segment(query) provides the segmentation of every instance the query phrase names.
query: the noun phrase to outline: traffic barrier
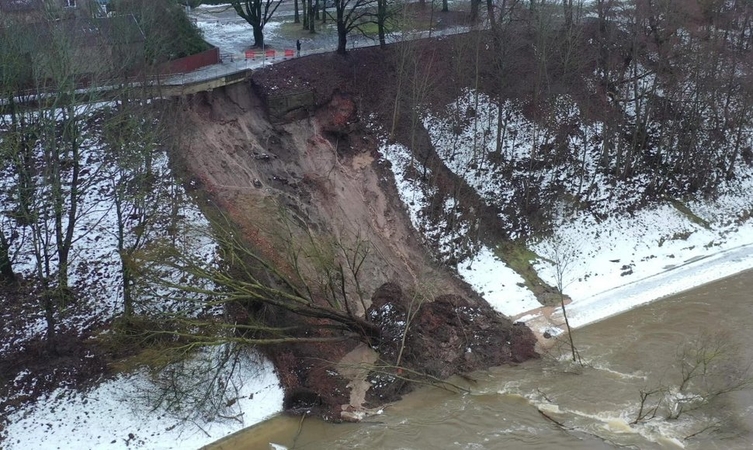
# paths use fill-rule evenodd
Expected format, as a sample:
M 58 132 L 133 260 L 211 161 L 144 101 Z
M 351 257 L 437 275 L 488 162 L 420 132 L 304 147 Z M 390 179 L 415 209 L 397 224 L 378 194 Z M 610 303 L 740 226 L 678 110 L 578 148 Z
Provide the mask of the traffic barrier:
M 205 51 L 185 57 L 169 61 L 161 65 L 159 71 L 164 74 L 177 73 L 185 73 L 193 71 L 203 67 L 221 63 L 221 61 L 219 48 L 213 47 Z
M 244 53 L 236 54 L 229 54 L 229 58 L 233 58 L 251 60 L 256 60 L 264 58 L 267 59 L 275 59 L 279 55 L 285 59 L 295 58 L 297 52 L 293 49 L 286 49 L 278 51 L 273 49 L 261 50 L 248 49 Z

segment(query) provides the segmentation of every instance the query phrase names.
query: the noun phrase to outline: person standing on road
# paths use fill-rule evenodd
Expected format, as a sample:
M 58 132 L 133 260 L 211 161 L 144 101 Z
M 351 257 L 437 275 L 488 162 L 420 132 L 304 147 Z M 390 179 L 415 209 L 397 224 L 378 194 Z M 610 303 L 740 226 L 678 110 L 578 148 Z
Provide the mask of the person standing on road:
M 296 42 L 296 44 L 297 56 L 300 57 L 301 47 L 301 43 L 299 39 Z

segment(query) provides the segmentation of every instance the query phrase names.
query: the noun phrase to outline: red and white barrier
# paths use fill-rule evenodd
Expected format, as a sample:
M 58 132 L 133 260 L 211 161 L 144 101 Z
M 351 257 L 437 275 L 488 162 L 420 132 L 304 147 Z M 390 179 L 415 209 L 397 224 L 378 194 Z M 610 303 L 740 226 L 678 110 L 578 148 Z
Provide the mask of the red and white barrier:
M 275 59 L 279 56 L 285 59 L 293 59 L 296 55 L 296 51 L 293 49 L 285 49 L 280 51 L 273 49 L 262 50 L 254 49 L 249 49 L 242 53 L 232 53 L 223 55 L 223 59 L 229 59 L 230 62 L 248 60 Z

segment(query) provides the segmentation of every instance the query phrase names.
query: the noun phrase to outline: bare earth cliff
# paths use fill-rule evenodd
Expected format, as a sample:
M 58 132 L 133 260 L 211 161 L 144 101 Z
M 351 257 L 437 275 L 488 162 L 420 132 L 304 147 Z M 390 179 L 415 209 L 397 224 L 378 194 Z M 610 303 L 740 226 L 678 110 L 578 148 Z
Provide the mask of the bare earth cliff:
M 303 82 L 285 91 L 296 95 L 280 96 L 280 86 L 268 80 L 291 80 L 276 72 L 258 72 L 248 82 L 183 99 L 175 108 L 184 131 L 177 141 L 175 159 L 186 175 L 187 181 L 206 202 L 208 210 L 219 211 L 243 232 L 246 241 L 259 255 L 283 268 L 290 267 L 290 255 L 314 242 L 326 242 L 334 260 L 355 253 L 364 257 L 355 283 L 348 284 L 349 296 L 363 298 L 356 313 L 379 327 L 379 337 L 370 347 L 353 339 L 334 343 L 282 344 L 268 347 L 266 353 L 274 361 L 286 392 L 285 409 L 313 411 L 332 420 L 357 419 L 363 410 L 397 398 L 419 382 L 442 380 L 452 375 L 510 362 L 519 362 L 535 357 L 533 335 L 527 327 L 513 324 L 494 311 L 451 272 L 434 262 L 413 230 L 396 192 L 391 174 L 378 152 L 378 138 L 366 127 L 368 97 L 358 94 L 361 86 L 374 80 L 354 79 L 353 60 L 330 64 L 327 54 L 316 60 L 302 58 L 276 70 L 295 70 L 323 83 L 319 87 Z M 264 319 L 273 324 L 306 323 L 313 335 L 336 337 L 337 331 L 317 328 L 316 319 L 305 319 L 275 310 L 265 312 Z M 367 71 L 367 59 L 358 69 Z M 327 73 L 317 74 L 318 68 L 326 68 Z

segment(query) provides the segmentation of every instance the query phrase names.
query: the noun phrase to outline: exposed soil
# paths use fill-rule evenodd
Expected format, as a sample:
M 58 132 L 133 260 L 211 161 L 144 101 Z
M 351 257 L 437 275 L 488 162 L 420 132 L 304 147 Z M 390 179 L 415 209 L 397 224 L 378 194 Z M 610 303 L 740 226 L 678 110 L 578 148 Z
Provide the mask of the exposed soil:
M 521 323 L 510 326 L 509 321 L 499 316 L 485 302 L 472 302 L 461 296 L 449 294 L 422 301 L 413 293 L 404 293 L 400 287 L 393 283 L 388 283 L 377 289 L 366 317 L 379 324 L 384 331 L 382 342 L 377 348 L 381 359 L 381 367 L 400 366 L 394 373 L 388 370 L 375 370 L 370 373 L 369 381 L 373 388 L 368 392 L 370 401 L 378 404 L 395 399 L 413 386 L 405 380 L 425 381 L 446 379 L 451 376 L 493 366 L 524 361 L 538 356 L 534 350 L 536 339 L 530 329 Z
M 305 410 L 335 421 L 359 417 L 352 412 L 391 401 L 416 386 L 410 380 L 443 379 L 451 375 L 536 357 L 532 332 L 498 315 L 448 269 L 436 263 L 409 223 L 388 170 L 380 160 L 377 137 L 365 122 L 387 115 L 393 106 L 384 94 L 393 78 L 391 57 L 377 49 L 350 52 L 345 58 L 328 54 L 296 59 L 255 73 L 251 82 L 184 99 L 177 108 L 185 133 L 179 138 L 175 158 L 203 194 L 238 225 L 253 248 L 281 268 L 291 267 L 285 249 L 312 236 L 318 240 L 335 239 L 345 249 L 367 242 L 370 249 L 361 269 L 360 293 L 366 294 L 359 312 L 380 326 L 382 339 L 376 346 L 379 369 L 366 374 L 344 376 L 337 363 L 358 346 L 358 341 L 279 346 L 267 352 L 276 366 L 287 394 L 284 408 L 295 412 Z M 266 102 L 287 92 L 295 95 L 309 91 L 314 101 L 290 111 L 281 120 L 269 121 Z M 273 323 L 301 323 L 301 319 L 279 312 L 268 312 L 266 319 Z M 399 318 L 416 309 L 415 298 L 422 299 L 402 345 L 406 321 Z M 309 320 L 310 332 L 322 337 L 337 337 L 337 332 L 317 328 L 317 323 Z M 364 403 L 353 405 L 351 393 L 369 386 Z
M 276 366 L 286 392 L 285 409 L 295 412 L 307 411 L 332 420 L 355 420 L 363 410 L 394 400 L 417 385 L 409 380 L 424 382 L 487 367 L 536 357 L 531 331 L 501 318 L 449 269 L 439 264 L 411 226 L 391 179 L 391 173 L 378 152 L 379 137 L 364 125 L 374 119 L 388 129 L 393 118 L 404 124 L 409 116 L 405 104 L 395 108 L 395 71 L 400 59 L 397 48 L 383 50 L 376 48 L 352 51 L 345 57 L 329 54 L 300 58 L 256 72 L 251 82 L 185 98 L 175 103 L 175 118 L 183 131 L 174 137 L 174 162 L 187 177 L 185 184 L 209 204 L 207 212 L 221 211 L 237 225 L 253 248 L 283 271 L 290 268 L 286 249 L 291 241 L 304 241 L 308 233 L 320 239 L 334 239 L 347 249 L 366 242 L 370 250 L 361 270 L 359 293 L 351 287 L 349 295 L 364 297 L 356 312 L 379 323 L 383 335 L 373 351 L 354 339 L 331 343 L 275 346 L 267 353 Z M 40 338 L 18 346 L 12 345 L 28 309 L 38 311 L 39 305 L 18 298 L 35 298 L 30 292 L 4 296 L 3 340 L 13 347 L 0 362 L 0 376 L 7 401 L 0 406 L 2 415 L 63 385 L 83 388 L 108 373 L 108 362 L 127 356 L 138 349 L 115 349 L 94 345 L 89 338 L 108 324 L 96 323 L 74 333 L 61 328 L 53 347 Z M 266 101 L 285 92 L 314 94 L 311 105 L 289 111 L 282 121 L 270 121 Z M 417 43 L 417 63 L 441 62 L 451 48 L 445 39 Z M 464 81 L 456 79 L 450 84 L 443 82 L 427 101 L 439 104 L 453 97 Z M 454 190 L 460 182 L 437 164 L 439 189 Z M 265 311 L 270 324 L 302 320 L 277 311 Z M 418 296 L 423 300 L 407 332 L 399 317 L 416 311 Z M 318 330 L 315 320 L 306 323 L 322 337 L 338 337 L 337 332 Z M 438 79 L 451 76 L 446 61 L 436 67 Z M 394 138 L 408 142 L 407 126 L 397 126 Z M 416 145 L 418 149 L 430 157 L 431 147 Z M 453 25 L 452 14 L 443 18 L 444 25 Z M 478 212 L 485 210 L 480 199 L 475 204 Z M 353 369 L 365 365 L 379 368 L 374 370 Z M 494 217 L 494 210 L 482 214 Z

